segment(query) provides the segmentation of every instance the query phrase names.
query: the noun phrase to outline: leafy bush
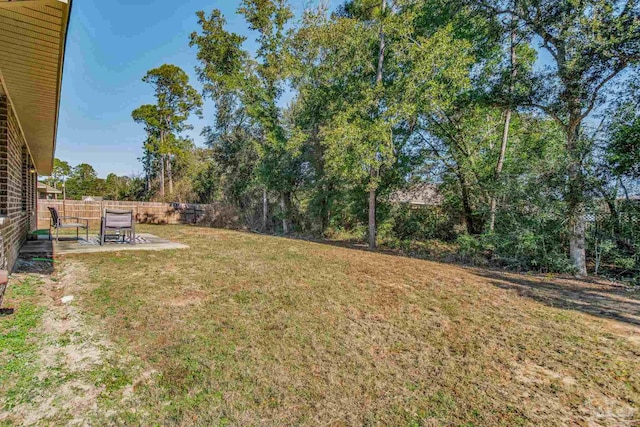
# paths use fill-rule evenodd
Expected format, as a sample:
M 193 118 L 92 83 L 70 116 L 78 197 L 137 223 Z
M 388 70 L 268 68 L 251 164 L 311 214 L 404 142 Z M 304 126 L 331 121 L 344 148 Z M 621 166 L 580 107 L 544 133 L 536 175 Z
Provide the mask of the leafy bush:
M 399 237 L 395 234 L 395 229 L 396 223 L 395 218 L 390 218 L 378 223 L 377 230 L 377 236 L 379 240 L 383 241 Z
M 588 230 L 587 239 L 587 254 L 593 261 L 593 269 L 596 273 L 629 281 L 633 283 L 640 283 L 640 204 L 633 201 L 618 200 L 613 202 L 605 208 L 604 206 L 594 209 L 593 219 Z
M 491 264 L 517 270 L 528 270 L 546 272 L 570 273 L 574 271 L 571 263 L 565 252 L 557 250 L 547 250 L 542 237 L 536 235 L 532 232 L 523 232 L 508 234 L 487 234 L 476 236 L 465 234 L 459 235 L 456 240 L 460 261 L 480 265 Z
M 459 254 L 465 259 L 471 260 L 475 259 L 481 255 L 482 249 L 482 244 L 479 238 L 472 236 L 468 234 L 461 234 L 456 240 L 459 250 Z
M 451 240 L 455 238 L 451 216 L 447 215 L 438 207 L 425 207 L 413 208 L 406 204 L 396 204 L 391 207 L 389 214 L 393 222 L 393 235 L 397 238 L 403 240 L 408 239 L 427 240 L 432 239 Z

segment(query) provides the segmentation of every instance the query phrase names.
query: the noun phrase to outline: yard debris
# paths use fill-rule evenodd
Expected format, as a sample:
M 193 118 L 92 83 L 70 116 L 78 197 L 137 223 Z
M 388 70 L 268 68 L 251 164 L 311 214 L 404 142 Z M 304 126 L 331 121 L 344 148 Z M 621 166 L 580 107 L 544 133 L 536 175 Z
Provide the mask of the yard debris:
M 73 301 L 74 297 L 73 295 L 66 295 L 68 296 L 64 296 L 61 298 L 61 302 L 64 304 L 68 303 L 72 301 Z

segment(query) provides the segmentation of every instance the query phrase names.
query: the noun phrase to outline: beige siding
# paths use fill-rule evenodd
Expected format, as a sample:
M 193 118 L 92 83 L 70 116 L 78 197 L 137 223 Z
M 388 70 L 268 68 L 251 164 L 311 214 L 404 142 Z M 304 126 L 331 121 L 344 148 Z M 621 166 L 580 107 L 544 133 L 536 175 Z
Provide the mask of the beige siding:
M 52 169 L 58 113 L 67 25 L 70 9 L 70 0 L 46 0 L 14 1 L 0 0 L 0 79 L 18 117 L 16 124 L 20 127 L 27 141 L 31 156 L 39 173 L 48 175 Z

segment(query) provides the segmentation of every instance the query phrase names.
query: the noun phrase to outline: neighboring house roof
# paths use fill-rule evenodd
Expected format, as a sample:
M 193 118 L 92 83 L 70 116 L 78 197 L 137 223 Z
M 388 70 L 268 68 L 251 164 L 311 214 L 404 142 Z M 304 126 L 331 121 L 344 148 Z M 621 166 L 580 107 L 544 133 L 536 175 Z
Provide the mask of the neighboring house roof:
M 37 190 L 42 193 L 51 194 L 60 194 L 63 192 L 62 191 L 43 183 L 38 182 L 37 186 Z
M 418 183 L 404 189 L 394 191 L 390 196 L 390 201 L 393 203 L 407 203 L 412 205 L 435 206 L 442 204 L 443 198 L 435 184 L 425 183 Z
M 628 197 L 624 194 L 618 194 L 617 198 L 616 196 L 616 201 L 623 202 L 629 200 L 627 201 L 632 201 L 637 202 L 635 201 L 640 201 L 640 194 L 629 194 Z M 596 198 L 596 200 L 600 200 L 604 201 L 606 199 L 602 198 Z
M 35 166 L 40 175 L 50 175 L 53 164 L 56 132 L 57 128 L 63 64 L 71 0 L 0 0 L 0 92 L 7 95 L 17 117 L 21 131 L 25 138 Z

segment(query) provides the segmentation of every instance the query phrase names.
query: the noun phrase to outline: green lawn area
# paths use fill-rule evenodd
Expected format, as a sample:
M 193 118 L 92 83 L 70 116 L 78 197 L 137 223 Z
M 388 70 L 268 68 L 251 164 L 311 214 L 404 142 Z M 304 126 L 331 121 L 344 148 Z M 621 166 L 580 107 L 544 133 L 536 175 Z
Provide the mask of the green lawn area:
M 21 425 L 28 414 L 39 413 L 46 424 L 79 419 L 89 424 L 160 425 L 457 425 L 461 426 L 568 425 L 633 425 L 640 417 L 640 339 L 639 295 L 589 282 L 506 274 L 317 243 L 224 230 L 185 226 L 140 226 L 140 230 L 189 245 L 190 249 L 156 252 L 138 251 L 66 256 L 50 279 L 27 276 L 29 290 L 10 287 L 4 305 L 16 307 L 16 314 L 0 318 L 0 360 L 13 360 L 11 366 L 0 368 L 0 407 L 5 407 L 0 423 Z M 64 392 L 65 387 L 90 397 L 95 404 L 86 407 L 66 403 L 63 394 L 43 411 L 44 395 Z M 37 341 L 46 342 L 60 357 L 45 363 Z M 47 310 L 54 310 L 64 328 L 47 327 Z M 76 297 L 69 307 L 51 303 L 69 292 Z M 98 354 L 80 365 L 75 354 Z M 36 371 L 42 381 L 29 381 Z

